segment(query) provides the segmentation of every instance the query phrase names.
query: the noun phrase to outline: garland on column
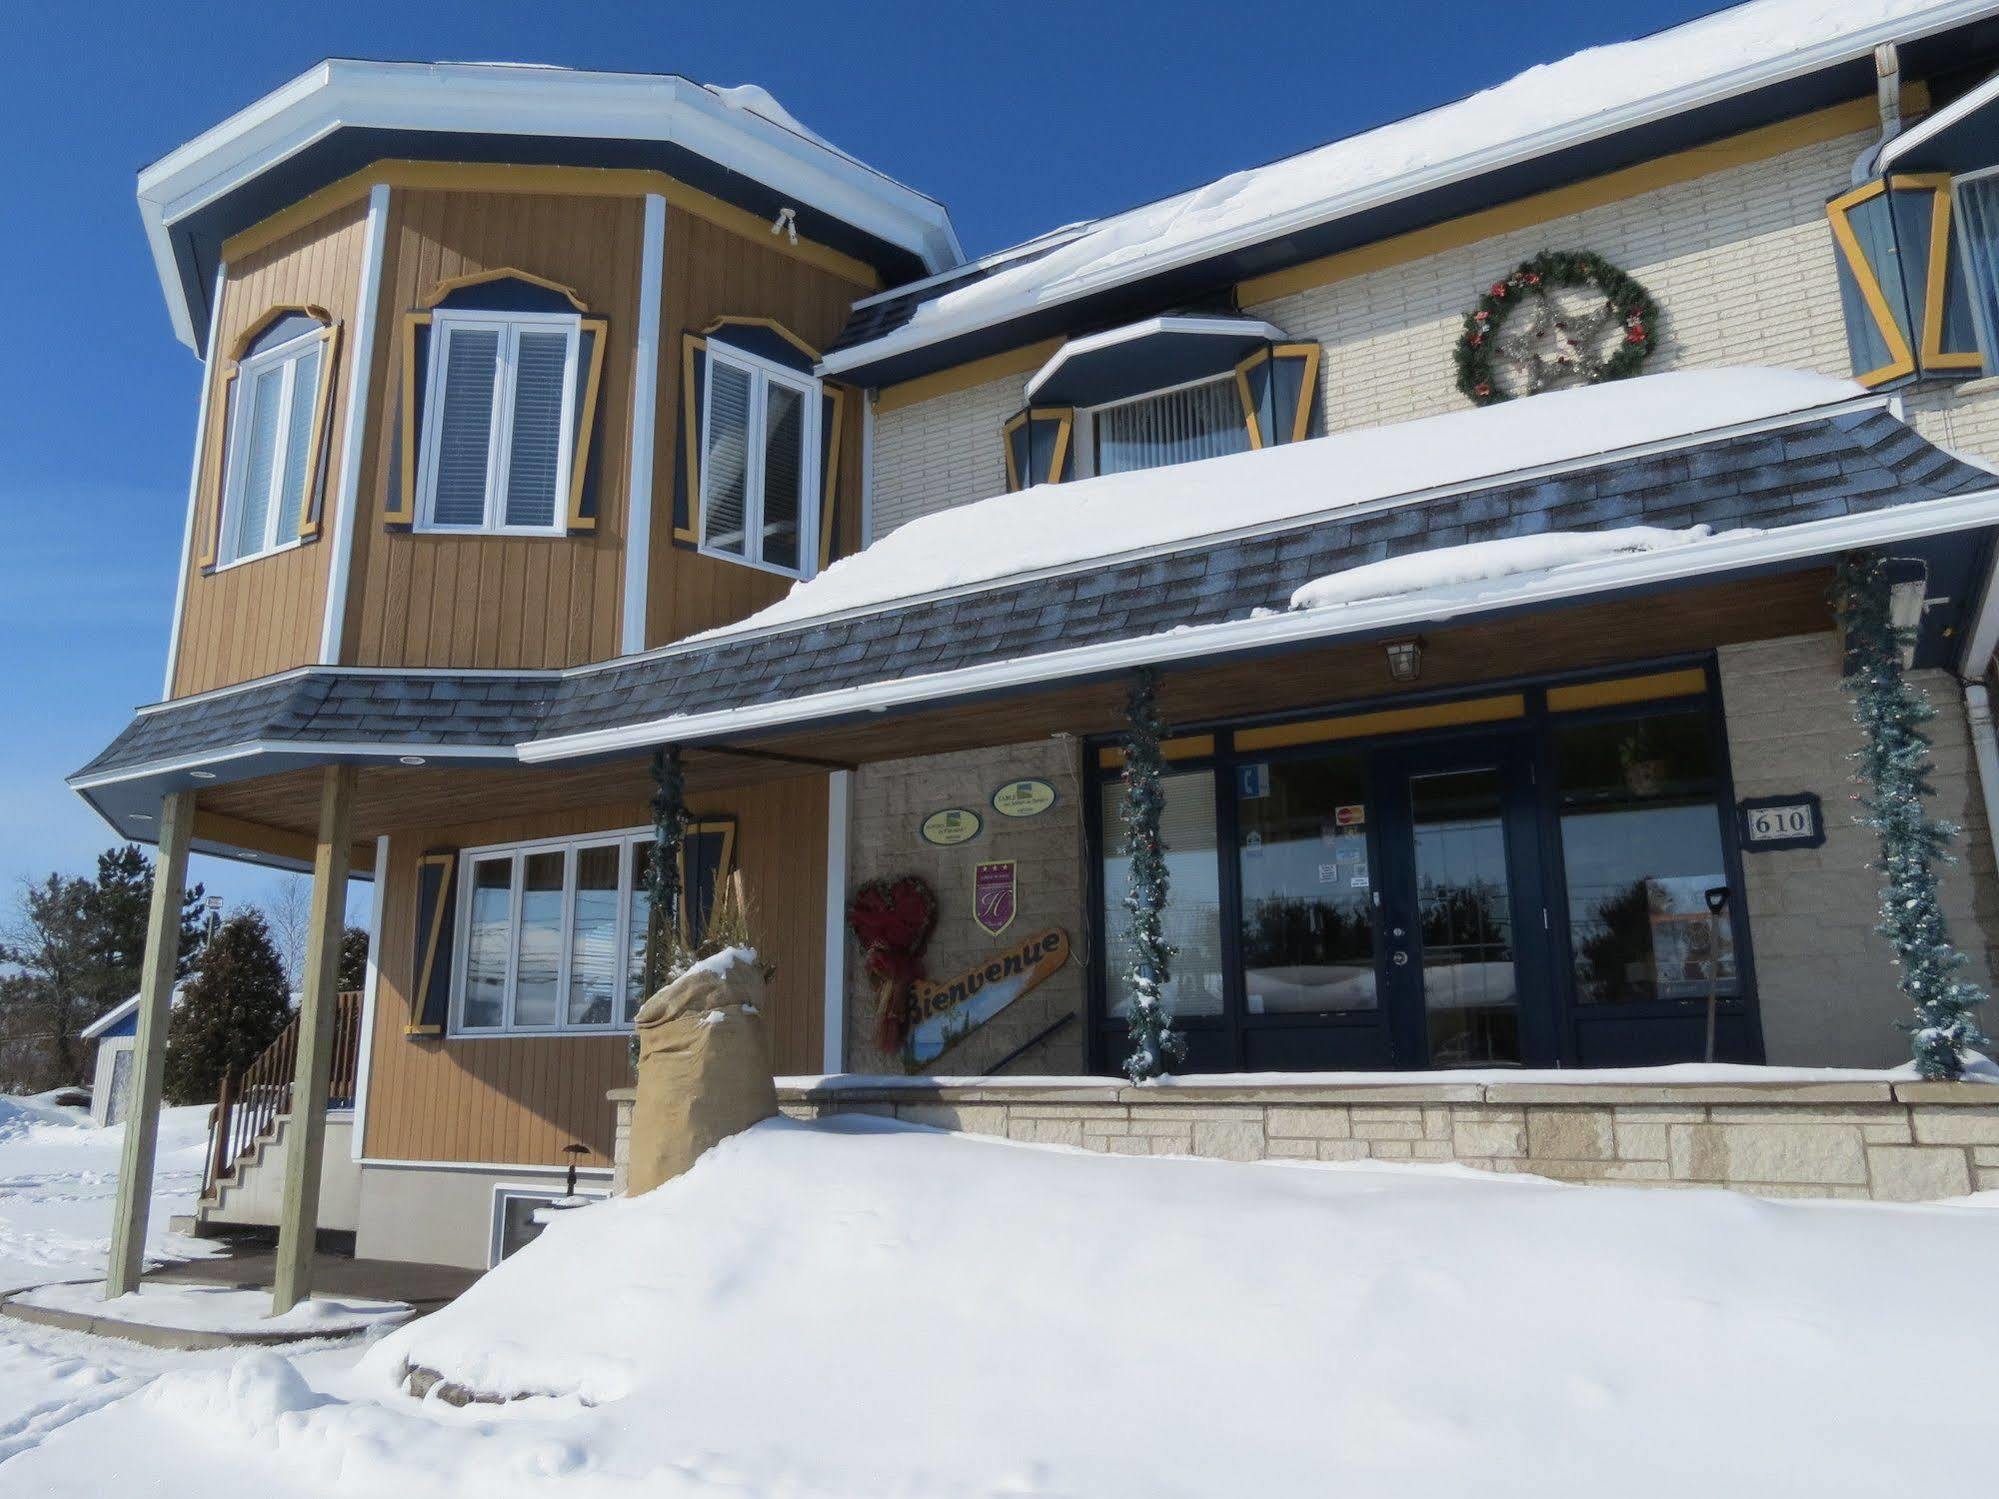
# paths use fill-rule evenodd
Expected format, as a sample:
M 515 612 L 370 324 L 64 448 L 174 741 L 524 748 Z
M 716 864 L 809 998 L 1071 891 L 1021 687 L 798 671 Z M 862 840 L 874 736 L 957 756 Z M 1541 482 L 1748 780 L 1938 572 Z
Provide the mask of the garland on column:
M 649 906 L 644 969 L 645 989 L 648 996 L 675 975 L 682 952 L 677 915 L 680 898 L 681 853 L 685 835 L 684 775 L 677 745 L 656 751 L 651 762 L 655 789 L 651 802 L 654 832 L 646 878 Z
M 1967 960 L 1952 946 L 1938 898 L 1937 864 L 1953 862 L 1947 848 L 1958 828 L 1928 815 L 1923 800 L 1932 795 L 1930 741 L 1921 728 L 1936 711 L 1905 679 L 1901 652 L 1913 635 L 1894 626 L 1890 611 L 1890 585 L 1882 559 L 1872 554 L 1854 554 L 1841 563 L 1834 587 L 1835 608 L 1844 627 L 1851 668 L 1843 683 L 1854 699 L 1855 717 L 1864 732 L 1864 747 L 1854 756 L 1865 791 L 1857 796 L 1866 812 L 1863 822 L 1879 832 L 1881 853 L 1871 866 L 1885 876 L 1879 932 L 1895 946 L 1902 990 L 1914 1007 L 1915 1019 L 1902 1027 L 1911 1033 L 1914 1064 L 1924 1079 L 1951 1080 L 1962 1074 L 1963 1053 L 1986 1042 L 1974 1011 L 1985 997 L 1979 986 L 1954 976 Z
M 1161 1075 L 1185 1056 L 1185 1039 L 1172 1029 L 1164 994 L 1175 949 L 1164 939 L 1162 917 L 1169 893 L 1169 876 L 1160 824 L 1164 807 L 1162 727 L 1157 708 L 1157 673 L 1149 667 L 1136 671 L 1130 695 L 1122 814 L 1130 881 L 1122 902 L 1132 924 L 1123 978 L 1132 1003 L 1128 1026 L 1133 1048 L 1123 1067 L 1135 1084 Z

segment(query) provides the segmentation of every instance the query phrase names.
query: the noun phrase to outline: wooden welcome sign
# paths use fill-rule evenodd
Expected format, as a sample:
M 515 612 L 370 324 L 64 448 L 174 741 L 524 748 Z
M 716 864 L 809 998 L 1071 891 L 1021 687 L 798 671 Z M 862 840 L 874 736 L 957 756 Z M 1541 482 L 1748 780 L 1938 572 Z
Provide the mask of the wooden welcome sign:
M 1071 944 L 1067 932 L 1053 927 L 1030 937 L 943 982 L 920 980 L 913 983 L 906 1028 L 911 1052 L 919 1063 L 932 1060 L 949 1046 L 1061 969 L 1070 958 Z

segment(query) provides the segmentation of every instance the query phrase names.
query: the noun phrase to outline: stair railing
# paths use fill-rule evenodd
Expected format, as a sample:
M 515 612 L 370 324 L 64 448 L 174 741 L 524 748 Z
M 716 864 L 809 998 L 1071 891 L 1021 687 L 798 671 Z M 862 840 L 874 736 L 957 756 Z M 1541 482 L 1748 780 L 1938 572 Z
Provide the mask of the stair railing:
M 225 1075 L 209 1123 L 209 1144 L 203 1194 L 207 1196 L 252 1148 L 275 1128 L 276 1121 L 289 1111 L 297 1061 L 298 1021 L 295 1015 L 275 1040 L 241 1072 Z M 337 994 L 328 1100 L 328 1108 L 352 1108 L 357 1095 L 362 995 L 358 990 Z

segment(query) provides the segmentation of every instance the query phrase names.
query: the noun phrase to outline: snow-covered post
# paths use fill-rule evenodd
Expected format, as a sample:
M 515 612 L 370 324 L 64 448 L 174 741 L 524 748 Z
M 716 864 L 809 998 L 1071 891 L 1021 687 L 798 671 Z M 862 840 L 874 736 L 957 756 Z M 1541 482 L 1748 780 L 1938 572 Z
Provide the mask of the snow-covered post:
M 1156 1078 L 1185 1056 L 1185 1039 L 1173 1030 L 1164 995 L 1175 949 L 1164 939 L 1162 918 L 1169 894 L 1169 875 L 1161 826 L 1164 807 L 1162 729 L 1157 707 L 1157 671 L 1141 667 L 1134 676 L 1128 707 L 1129 724 L 1123 778 L 1125 792 L 1122 815 L 1129 866 L 1128 888 L 1122 902 L 1132 924 L 1123 977 L 1131 1002 L 1129 1028 L 1133 1049 L 1123 1065 L 1134 1083 Z
M 1905 680 L 1901 651 L 1914 637 L 1892 623 L 1890 585 L 1882 559 L 1872 553 L 1850 555 L 1839 567 L 1834 588 L 1835 605 L 1845 633 L 1851 668 L 1842 682 L 1852 696 L 1865 743 L 1856 756 L 1865 824 L 1878 830 L 1881 852 L 1872 867 L 1885 876 L 1879 932 L 1894 945 L 1902 990 L 1914 1007 L 1915 1019 L 1907 1024 L 1917 1073 L 1926 1079 L 1951 1080 L 1962 1074 L 1962 1053 L 1986 1041 L 1973 1010 L 1986 997 L 1978 986 L 1955 976 L 1967 959 L 1952 945 L 1938 898 L 1937 864 L 1953 862 L 1947 848 L 1958 828 L 1928 815 L 1923 801 L 1932 794 L 1930 740 L 1920 727 L 1936 715 L 1933 707 Z
M 678 943 L 678 910 L 680 899 L 680 862 L 685 833 L 684 775 L 678 745 L 656 750 L 651 764 L 655 787 L 652 803 L 654 833 L 647 873 L 649 914 L 644 967 L 646 996 L 653 994 L 670 976 Z

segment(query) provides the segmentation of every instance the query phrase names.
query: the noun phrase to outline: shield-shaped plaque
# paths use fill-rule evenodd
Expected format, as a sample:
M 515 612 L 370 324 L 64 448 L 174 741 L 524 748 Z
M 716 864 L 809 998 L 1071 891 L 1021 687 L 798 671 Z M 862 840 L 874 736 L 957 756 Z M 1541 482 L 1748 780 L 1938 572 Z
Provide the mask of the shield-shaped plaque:
M 1016 865 L 1012 860 L 977 864 L 975 868 L 974 887 L 974 913 L 977 924 L 989 934 L 997 936 L 1011 926 L 1016 914 Z

